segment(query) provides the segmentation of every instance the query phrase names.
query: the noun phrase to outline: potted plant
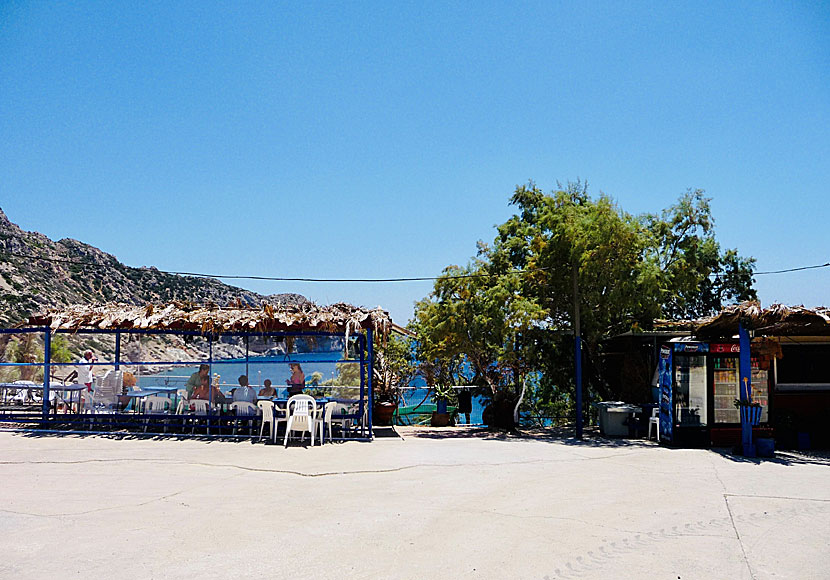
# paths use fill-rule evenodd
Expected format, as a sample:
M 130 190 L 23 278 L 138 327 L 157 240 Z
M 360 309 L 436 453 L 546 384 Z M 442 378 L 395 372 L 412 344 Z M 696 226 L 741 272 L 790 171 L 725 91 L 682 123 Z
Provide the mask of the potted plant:
M 392 425 L 400 400 L 400 388 L 409 384 L 415 372 L 415 368 L 410 341 L 399 337 L 390 337 L 385 345 L 379 345 L 375 353 L 375 360 L 373 377 L 374 381 L 373 425 Z
M 432 412 L 431 423 L 432 426 L 448 426 L 451 422 L 451 415 L 448 411 L 448 405 L 455 401 L 455 394 L 454 390 L 451 386 L 435 384 L 433 399 L 436 404 L 436 411 Z
M 733 404 L 740 412 L 741 423 L 747 423 L 752 426 L 758 426 L 760 423 L 762 408 L 760 403 L 749 400 L 735 399 Z

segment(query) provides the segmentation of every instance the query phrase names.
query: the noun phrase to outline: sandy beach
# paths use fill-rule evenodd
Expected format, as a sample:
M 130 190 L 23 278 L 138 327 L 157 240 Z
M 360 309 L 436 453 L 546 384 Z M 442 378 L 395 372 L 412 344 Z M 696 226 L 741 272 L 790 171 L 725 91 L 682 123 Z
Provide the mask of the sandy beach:
M 289 578 L 633 578 L 702 579 L 826 578 L 826 560 L 830 553 L 830 460 L 825 456 L 789 453 L 772 460 L 743 460 L 718 451 L 662 448 L 652 443 L 591 438 L 581 442 L 540 433 L 521 437 L 452 430 L 401 428 L 369 443 L 350 442 L 310 448 L 218 441 L 64 436 L 0 433 L 0 479 L 2 486 L 0 578 L 30 579 L 61 578 Z

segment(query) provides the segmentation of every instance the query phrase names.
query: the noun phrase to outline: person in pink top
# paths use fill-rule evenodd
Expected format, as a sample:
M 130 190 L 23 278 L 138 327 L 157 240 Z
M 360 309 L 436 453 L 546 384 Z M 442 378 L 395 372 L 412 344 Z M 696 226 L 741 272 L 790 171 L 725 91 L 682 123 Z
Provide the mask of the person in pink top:
M 286 382 L 288 385 L 288 395 L 292 396 L 297 394 L 301 394 L 305 385 L 305 378 L 301 367 L 299 363 L 290 363 L 289 366 L 292 372 L 291 378 L 287 379 Z

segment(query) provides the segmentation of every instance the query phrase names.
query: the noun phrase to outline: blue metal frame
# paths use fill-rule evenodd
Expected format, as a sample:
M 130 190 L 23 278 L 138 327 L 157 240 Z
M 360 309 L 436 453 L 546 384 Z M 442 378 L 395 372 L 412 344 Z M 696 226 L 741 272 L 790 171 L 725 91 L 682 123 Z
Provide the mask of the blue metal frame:
M 373 363 L 374 359 L 373 344 L 373 333 L 371 328 L 368 328 L 366 340 L 368 341 L 368 355 L 370 363 L 367 370 L 368 374 L 368 400 L 367 419 L 369 431 L 369 437 L 373 438 L 373 430 L 372 426 L 373 416 L 373 405 L 374 407 L 372 382 L 373 376 Z M 363 359 L 363 350 L 361 347 L 361 379 L 364 368 Z M 363 394 L 361 389 L 361 402 L 363 399 Z
M 254 336 L 277 338 L 313 336 L 342 336 L 339 332 L 300 331 L 296 332 L 261 332 L 237 331 L 205 334 L 199 331 L 166 329 L 113 329 L 53 330 L 47 327 L 32 327 L 12 329 L 0 328 L 0 334 L 13 334 L 44 333 L 44 361 L 40 363 L 12 363 L 0 362 L 0 367 L 29 367 L 42 366 L 44 373 L 43 403 L 40 415 L 40 420 L 44 427 L 50 423 L 86 423 L 88 418 L 81 419 L 55 418 L 50 413 L 50 372 L 52 366 L 66 367 L 81 366 L 114 366 L 116 370 L 124 366 L 134 366 L 154 364 L 184 365 L 209 364 L 213 373 L 213 364 L 237 364 L 239 360 L 223 360 L 217 361 L 213 359 L 213 342 L 219 335 L 245 337 L 246 345 L 246 371 L 249 364 L 249 337 Z M 208 339 L 209 356 L 207 360 L 187 361 L 147 361 L 131 362 L 121 361 L 121 334 L 152 335 L 200 336 Z M 83 362 L 59 363 L 51 362 L 51 339 L 53 334 L 106 334 L 115 336 L 115 361 L 90 363 Z M 368 418 L 370 440 L 372 436 L 371 426 L 373 394 L 372 380 L 374 359 L 372 332 L 371 328 L 364 333 L 358 333 L 359 360 L 338 359 L 314 361 L 316 363 L 347 363 L 360 365 L 360 400 L 357 414 L 351 416 L 358 421 L 366 411 Z M 286 360 L 280 361 L 263 361 L 262 364 L 289 364 L 296 361 Z M 20 418 L 30 422 L 36 419 L 32 414 L 21 414 Z M 368 388 L 368 403 L 364 403 Z M 368 345 L 368 361 L 365 355 Z M 361 427 L 361 433 L 365 438 L 365 433 Z M 368 381 L 364 381 L 364 376 L 368 377 Z
M 739 392 L 740 400 L 746 404 L 751 403 L 751 340 L 748 332 L 741 322 L 739 325 L 739 343 L 740 347 L 739 360 Z M 742 410 L 741 423 L 743 455 L 747 457 L 755 457 L 756 453 L 752 435 L 752 426 L 750 422 L 746 421 Z
M 575 350 L 575 399 L 576 413 L 575 436 L 578 440 L 583 438 L 583 411 L 582 372 L 582 351 L 581 336 L 576 333 L 574 346 Z

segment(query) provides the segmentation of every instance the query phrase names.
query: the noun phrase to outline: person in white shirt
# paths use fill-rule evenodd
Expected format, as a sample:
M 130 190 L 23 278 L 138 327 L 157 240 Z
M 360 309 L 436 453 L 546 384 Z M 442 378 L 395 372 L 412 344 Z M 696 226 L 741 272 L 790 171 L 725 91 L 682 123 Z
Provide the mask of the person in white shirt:
M 92 392 L 92 384 L 94 380 L 93 363 L 97 361 L 91 350 L 85 351 L 82 359 L 80 359 L 79 363 L 86 363 L 88 364 L 83 364 L 77 367 L 78 371 L 78 382 L 85 385 L 88 391 Z
M 249 381 L 247 375 L 241 375 L 238 380 L 240 386 L 234 389 L 233 394 L 233 402 L 241 401 L 245 402 L 256 403 L 256 392 L 253 388 L 249 386 Z

